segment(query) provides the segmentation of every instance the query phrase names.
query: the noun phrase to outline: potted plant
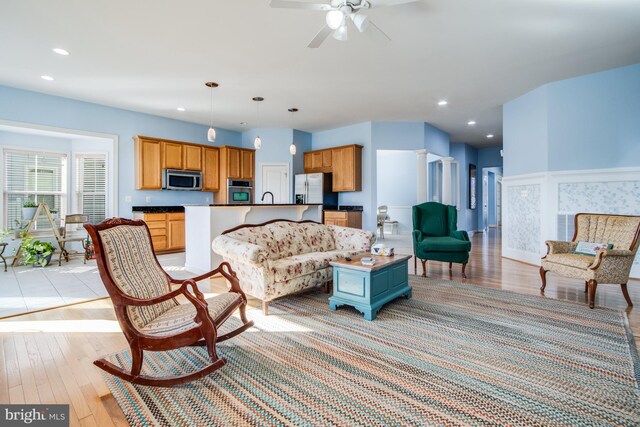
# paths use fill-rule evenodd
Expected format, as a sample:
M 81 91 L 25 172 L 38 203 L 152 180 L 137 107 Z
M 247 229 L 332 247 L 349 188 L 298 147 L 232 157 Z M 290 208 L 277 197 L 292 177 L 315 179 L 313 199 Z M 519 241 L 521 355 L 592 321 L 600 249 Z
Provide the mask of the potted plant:
M 26 200 L 23 204 L 22 206 L 22 210 L 23 220 L 27 221 L 33 219 L 34 216 L 36 212 L 38 206 L 37 202 L 36 204 L 33 200 Z
M 29 237 L 27 237 L 23 243 L 22 250 L 23 262 L 25 265 L 30 264 L 34 266 L 38 266 L 45 267 L 50 263 L 52 255 L 55 250 L 55 246 L 49 242 L 45 242 Z

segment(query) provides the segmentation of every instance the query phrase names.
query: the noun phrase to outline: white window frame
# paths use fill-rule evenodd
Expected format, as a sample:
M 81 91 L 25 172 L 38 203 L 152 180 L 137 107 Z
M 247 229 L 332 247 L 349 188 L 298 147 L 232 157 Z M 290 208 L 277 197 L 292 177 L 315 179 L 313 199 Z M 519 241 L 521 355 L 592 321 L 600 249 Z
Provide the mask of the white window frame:
M 24 194 L 32 196 L 43 195 L 57 195 L 61 196 L 60 210 L 61 209 L 60 215 L 64 215 L 67 209 L 69 192 L 69 170 L 70 166 L 69 161 L 69 153 L 65 151 L 25 149 L 11 146 L 4 146 L 2 149 L 2 168 L 4 172 L 2 179 L 2 190 L 3 204 L 1 213 L 3 228 L 8 229 L 15 229 L 14 224 L 8 224 L 8 196 L 11 194 Z M 49 155 L 64 158 L 66 164 L 61 173 L 62 181 L 61 191 L 52 191 L 48 192 L 38 191 L 7 191 L 7 176 L 6 165 L 8 153 L 19 153 Z
M 110 183 L 111 172 L 110 170 L 109 153 L 105 151 L 76 151 L 72 153 L 73 163 L 71 170 L 74 175 L 74 179 L 72 181 L 75 187 L 72 191 L 72 196 L 71 205 L 73 208 L 74 213 L 83 213 L 82 210 L 80 193 L 84 193 L 79 190 L 80 184 L 81 184 L 78 179 L 77 160 L 79 157 L 88 156 L 94 156 L 99 155 L 104 156 L 105 160 L 105 219 L 113 216 L 111 209 L 112 209 L 111 196 L 112 191 Z M 93 194 L 102 194 L 100 193 L 90 193 Z

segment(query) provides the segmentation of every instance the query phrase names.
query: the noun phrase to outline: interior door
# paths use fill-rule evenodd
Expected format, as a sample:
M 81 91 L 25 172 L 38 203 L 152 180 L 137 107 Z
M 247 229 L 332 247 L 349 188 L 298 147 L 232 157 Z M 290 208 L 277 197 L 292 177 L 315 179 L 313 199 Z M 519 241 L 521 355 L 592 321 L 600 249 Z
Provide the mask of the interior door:
M 290 203 L 290 199 L 289 190 L 290 186 L 289 175 L 289 164 L 261 164 L 261 180 L 262 193 L 258 196 L 262 199 L 265 192 L 271 192 L 273 195 L 273 203 L 277 204 Z M 271 203 L 271 196 L 265 195 L 263 203 Z
M 502 185 L 501 181 L 502 177 L 500 175 L 496 175 L 496 223 L 499 228 L 502 224 L 501 222 L 502 212 L 501 208 L 502 190 Z

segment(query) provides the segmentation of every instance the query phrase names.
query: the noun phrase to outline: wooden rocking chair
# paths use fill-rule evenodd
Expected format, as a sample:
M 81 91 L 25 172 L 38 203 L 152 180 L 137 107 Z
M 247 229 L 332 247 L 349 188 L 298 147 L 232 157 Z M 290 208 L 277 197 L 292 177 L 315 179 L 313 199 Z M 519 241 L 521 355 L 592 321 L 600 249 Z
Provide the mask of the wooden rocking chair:
M 161 267 L 153 251 L 149 229 L 143 221 L 113 218 L 96 225 L 84 224 L 95 246 L 97 264 L 101 278 L 112 300 L 117 318 L 131 349 L 132 365 L 129 372 L 103 359 L 95 360 L 95 365 L 113 375 L 136 384 L 155 386 L 172 386 L 192 381 L 208 375 L 226 364 L 226 360 L 217 355 L 215 344 L 235 336 L 253 326 L 253 321 L 248 321 L 245 313 L 247 299 L 240 287 L 238 278 L 228 263 L 224 262 L 217 269 L 197 277 L 182 281 L 171 278 Z M 165 351 L 193 345 L 206 345 L 211 363 L 200 370 L 179 376 L 155 377 L 141 374 L 143 351 Z M 197 287 L 196 282 L 210 277 L 220 273 L 230 284 L 229 292 L 206 299 Z M 217 330 L 232 314 L 238 308 L 243 326 L 219 337 Z M 182 294 L 189 302 L 181 305 L 175 298 Z M 171 291 L 171 284 L 180 284 L 177 289 Z

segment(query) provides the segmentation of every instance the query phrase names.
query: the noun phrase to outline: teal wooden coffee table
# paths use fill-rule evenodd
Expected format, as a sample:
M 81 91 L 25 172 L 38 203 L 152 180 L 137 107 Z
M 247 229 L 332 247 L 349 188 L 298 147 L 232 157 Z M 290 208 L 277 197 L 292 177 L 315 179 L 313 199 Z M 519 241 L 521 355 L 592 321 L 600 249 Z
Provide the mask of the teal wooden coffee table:
M 412 257 L 408 255 L 397 255 L 390 257 L 363 254 L 357 256 L 353 256 L 351 262 L 344 259 L 334 261 L 329 264 L 333 267 L 333 296 L 329 298 L 329 308 L 333 311 L 343 305 L 351 306 L 363 313 L 366 320 L 374 320 L 383 305 L 401 296 L 411 298 L 412 290 L 408 283 L 408 260 Z M 360 260 L 364 257 L 373 257 L 376 261 L 373 266 L 364 266 Z

